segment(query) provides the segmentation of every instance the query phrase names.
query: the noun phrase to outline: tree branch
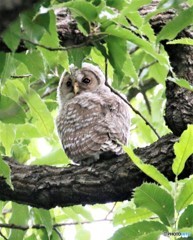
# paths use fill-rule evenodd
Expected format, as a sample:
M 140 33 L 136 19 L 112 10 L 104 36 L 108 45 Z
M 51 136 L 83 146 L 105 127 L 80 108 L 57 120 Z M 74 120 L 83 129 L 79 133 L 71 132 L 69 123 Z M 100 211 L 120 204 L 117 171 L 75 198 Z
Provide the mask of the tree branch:
M 0 181 L 0 200 L 11 200 L 19 203 L 31 205 L 35 207 L 49 209 L 58 206 L 64 207 L 79 204 L 85 205 L 86 204 L 105 203 L 130 199 L 133 189 L 141 184 L 145 181 L 153 181 L 139 170 L 131 161 L 126 154 L 113 159 L 101 161 L 91 166 L 75 166 L 73 165 L 65 168 L 61 168 L 46 166 L 27 166 L 19 164 L 5 157 L 11 168 L 12 172 L 12 183 L 14 187 L 12 191 L 1 176 Z M 169 180 L 174 180 L 174 175 L 171 168 L 174 155 L 173 150 L 173 145 L 177 139 L 174 135 L 166 135 L 148 147 L 135 149 L 135 153 L 145 162 L 156 166 Z M 188 166 L 182 175 L 188 177 L 193 171 L 192 158 L 187 162 Z
M 46 226 L 37 224 L 30 226 L 18 225 L 12 224 L 0 223 L 0 228 L 16 229 L 18 230 L 25 231 L 29 229 L 45 229 L 45 227 Z M 53 224 L 53 229 L 56 229 L 57 227 L 68 226 L 81 225 L 86 224 L 90 224 L 98 222 L 110 222 L 113 220 L 109 219 L 98 219 L 100 220 L 89 221 L 77 222 L 65 223 L 61 223 Z
M 0 230 L 0 235 L 3 239 L 7 240 L 9 239 L 5 237 L 1 231 Z
M 157 137 L 159 139 L 160 137 L 158 133 L 151 123 L 136 109 L 130 104 L 131 103 L 126 100 L 128 99 L 126 99 L 114 89 L 106 82 L 106 84 L 111 90 L 111 91 L 120 97 L 133 111 L 133 112 L 141 117 L 147 126 L 149 126 Z

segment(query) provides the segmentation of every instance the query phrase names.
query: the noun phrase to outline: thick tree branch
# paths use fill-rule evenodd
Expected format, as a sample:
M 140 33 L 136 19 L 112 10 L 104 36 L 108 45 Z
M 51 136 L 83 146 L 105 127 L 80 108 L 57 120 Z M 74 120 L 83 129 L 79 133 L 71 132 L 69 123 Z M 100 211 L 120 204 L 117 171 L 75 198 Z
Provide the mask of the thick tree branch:
M 18 164 L 11 160 L 7 160 L 12 170 L 12 182 L 14 187 L 14 191 L 6 184 L 3 178 L 0 178 L 0 200 L 11 200 L 19 203 L 26 204 L 36 207 L 40 207 L 48 209 L 58 206 L 69 206 L 79 204 L 87 204 L 104 203 L 123 200 L 130 199 L 133 189 L 141 184 L 145 181 L 152 181 L 135 166 L 128 157 L 127 155 L 123 155 L 117 158 L 100 162 L 92 166 L 70 166 L 65 168 L 61 168 L 45 166 L 27 166 Z M 135 152 L 144 162 L 155 166 L 167 177 L 171 180 L 174 180 L 174 176 L 171 169 L 172 161 L 174 156 L 173 149 L 173 145 L 177 139 L 174 135 L 167 135 L 148 147 L 136 149 Z M 188 166 L 186 169 L 185 176 L 188 176 L 193 173 L 193 169 L 192 158 L 188 162 Z

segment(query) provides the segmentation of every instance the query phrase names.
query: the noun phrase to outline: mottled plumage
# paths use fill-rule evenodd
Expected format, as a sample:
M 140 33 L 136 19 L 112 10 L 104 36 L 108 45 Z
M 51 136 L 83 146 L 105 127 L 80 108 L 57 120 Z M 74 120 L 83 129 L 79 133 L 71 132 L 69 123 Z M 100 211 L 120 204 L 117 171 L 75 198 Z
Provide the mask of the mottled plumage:
M 119 143 L 127 144 L 129 133 L 130 119 L 128 106 L 120 97 L 113 93 L 109 87 L 105 85 L 105 77 L 101 70 L 97 67 L 91 64 L 86 63 L 82 65 L 82 69 L 72 68 L 70 73 L 63 73 L 59 82 L 58 91 L 59 113 L 56 122 L 58 131 L 64 150 L 70 159 L 77 163 L 85 163 L 89 158 L 98 159 L 100 155 L 105 152 L 112 152 L 118 155 L 123 153 L 122 147 Z

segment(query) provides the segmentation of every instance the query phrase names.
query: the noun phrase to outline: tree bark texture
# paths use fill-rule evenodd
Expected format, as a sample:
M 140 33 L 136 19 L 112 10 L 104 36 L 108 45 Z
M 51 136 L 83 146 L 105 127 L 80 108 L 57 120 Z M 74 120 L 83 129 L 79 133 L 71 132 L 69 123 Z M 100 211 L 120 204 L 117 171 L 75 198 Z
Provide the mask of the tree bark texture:
M 12 170 L 12 182 L 14 187 L 14 191 L 6 184 L 3 178 L 0 178 L 0 200 L 11 200 L 19 203 L 26 204 L 36 207 L 40 207 L 48 209 L 58 206 L 67 206 L 79 204 L 85 205 L 86 204 L 105 203 L 115 201 L 121 201 L 130 199 L 134 187 L 141 185 L 145 181 L 150 182 L 152 180 L 139 170 L 131 161 L 126 154 L 125 154 L 116 159 L 104 160 L 91 166 L 71 166 L 64 168 L 45 166 L 29 166 L 18 164 L 12 159 L 7 160 Z M 173 145 L 178 138 L 170 133 L 148 147 L 135 149 L 135 153 L 146 163 L 149 163 L 155 166 L 170 180 L 174 180 L 174 176 L 171 167 L 174 155 L 173 150 Z M 181 176 L 182 177 L 187 176 L 193 173 L 193 163 L 191 157 L 187 163 L 186 170 Z
M 12 182 L 14 187 L 14 191 L 6 184 L 4 179 L 0 177 L 0 200 L 10 200 L 29 205 L 48 209 L 57 206 L 68 206 L 78 204 L 86 204 L 105 203 L 115 201 L 121 201 L 130 199 L 133 189 L 141 184 L 145 181 L 152 181 L 133 164 L 126 154 L 115 159 L 105 160 L 97 163 L 91 166 L 69 166 L 65 168 L 61 168 L 44 166 L 27 166 L 16 163 L 13 159 L 5 158 L 12 170 Z M 145 162 L 155 166 L 170 180 L 174 180 L 174 176 L 171 169 L 172 163 L 174 157 L 173 146 L 181 132 L 186 129 L 188 123 L 193 123 L 193 93 L 180 87 L 173 83 L 167 80 L 166 91 L 166 95 L 167 99 L 165 121 L 173 133 L 162 137 L 156 142 L 144 148 L 135 149 L 135 153 Z M 164 41 L 164 45 L 169 55 L 173 69 L 177 76 L 185 78 L 192 84 L 193 74 L 193 48 L 189 46 L 177 45 L 168 45 Z M 84 41 L 84 37 L 76 28 L 76 23 L 72 20 L 64 13 L 59 12 L 58 15 L 58 22 L 57 24 L 60 40 L 64 43 L 61 45 L 66 46 L 74 41 L 73 44 L 78 44 Z M 175 13 L 173 9 L 152 18 L 151 23 L 156 33 L 164 26 L 167 21 L 174 17 Z M 193 157 L 191 156 L 187 162 L 186 167 L 180 177 L 187 177 L 193 173 Z M 158 1 L 153 1 L 151 5 L 141 9 L 140 12 L 143 16 L 155 8 Z M 184 36 L 192 36 L 190 30 L 186 29 L 177 37 Z M 74 35 L 78 36 L 75 41 Z
M 167 125 L 175 135 L 180 136 L 182 132 L 186 129 L 187 125 L 193 123 L 193 92 L 180 87 L 172 81 L 166 80 L 166 98 L 167 100 L 165 112 L 165 120 Z M 167 44 L 167 41 L 162 41 L 163 44 L 168 54 L 173 70 L 178 78 L 183 78 L 187 80 L 192 86 L 193 83 L 193 46 L 187 45 L 183 45 L 179 44 L 171 45 Z M 151 24 L 156 34 L 163 28 L 163 26 L 175 16 L 175 10 L 171 9 L 161 14 L 157 15 L 151 19 Z M 155 10 L 157 5 L 159 2 L 158 0 L 154 0 L 151 5 L 148 5 L 140 10 L 141 15 L 145 16 L 147 14 Z M 176 38 L 193 38 L 193 32 L 187 28 L 182 31 Z M 187 4 L 182 4 L 183 9 L 187 8 Z

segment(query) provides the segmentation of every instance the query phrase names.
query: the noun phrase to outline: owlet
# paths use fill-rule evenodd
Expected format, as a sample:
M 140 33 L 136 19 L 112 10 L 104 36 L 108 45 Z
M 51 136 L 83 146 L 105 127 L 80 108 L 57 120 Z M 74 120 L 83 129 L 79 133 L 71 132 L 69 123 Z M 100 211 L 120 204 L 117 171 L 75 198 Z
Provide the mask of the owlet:
M 72 68 L 70 73 L 64 72 L 61 77 L 58 88 L 58 92 L 59 112 L 56 121 L 57 128 L 59 136 L 65 152 L 69 158 L 75 162 L 75 163 L 84 164 L 91 159 L 95 161 L 100 158 L 103 153 L 112 153 L 118 155 L 122 154 L 123 152 L 121 144 L 127 144 L 129 135 L 130 117 L 128 106 L 121 98 L 111 91 L 111 90 L 105 83 L 105 77 L 101 70 L 97 66 L 87 63 L 83 63 L 82 69 Z

